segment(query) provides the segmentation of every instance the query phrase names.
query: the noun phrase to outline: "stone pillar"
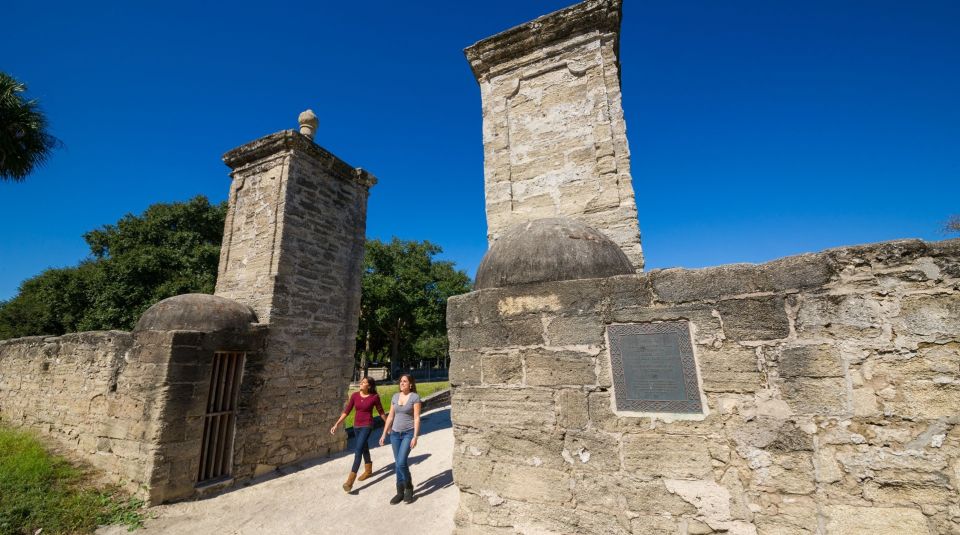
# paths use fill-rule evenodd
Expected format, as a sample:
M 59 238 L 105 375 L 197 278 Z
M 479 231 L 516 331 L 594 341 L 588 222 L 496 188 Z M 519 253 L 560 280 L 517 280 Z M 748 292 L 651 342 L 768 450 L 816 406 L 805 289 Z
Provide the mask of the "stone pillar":
M 369 189 L 377 180 L 363 169 L 352 167 L 314 143 L 309 136 L 290 130 L 272 134 L 226 153 L 223 161 L 234 170 L 215 294 L 251 306 L 261 323 L 269 324 L 265 353 L 251 407 L 263 436 L 249 440 L 242 464 L 256 463 L 259 471 L 339 450 L 346 444 L 346 435 L 333 437 L 326 431 L 340 412 L 352 371 L 360 298 L 360 281 L 364 251 L 366 208 Z
M 508 226 L 535 219 L 562 216 L 574 218 L 606 234 L 624 251 L 638 272 L 644 265 L 621 100 L 618 54 L 621 0 L 589 0 L 506 31 L 472 45 L 464 50 L 481 88 L 488 238 L 491 244 Z

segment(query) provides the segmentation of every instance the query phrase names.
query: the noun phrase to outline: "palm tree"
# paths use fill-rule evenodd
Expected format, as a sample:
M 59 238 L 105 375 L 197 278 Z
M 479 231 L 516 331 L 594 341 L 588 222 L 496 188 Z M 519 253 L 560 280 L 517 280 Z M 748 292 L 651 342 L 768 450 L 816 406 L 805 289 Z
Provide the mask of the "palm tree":
M 36 100 L 26 100 L 23 95 L 27 86 L 5 73 L 0 72 L 0 179 L 5 180 L 21 181 L 38 166 L 43 164 L 50 156 L 54 148 L 60 146 L 60 141 L 47 132 L 47 120 L 39 108 Z

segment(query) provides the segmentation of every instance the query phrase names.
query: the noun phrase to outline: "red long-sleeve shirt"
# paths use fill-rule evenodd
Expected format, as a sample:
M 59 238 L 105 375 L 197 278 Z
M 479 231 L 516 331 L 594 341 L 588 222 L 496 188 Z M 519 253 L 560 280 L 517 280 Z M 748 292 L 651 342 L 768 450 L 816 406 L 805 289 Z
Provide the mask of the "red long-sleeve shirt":
M 359 392 L 353 392 L 345 406 L 343 413 L 348 414 L 352 409 L 356 409 L 354 421 L 354 427 L 369 427 L 372 423 L 372 413 L 374 406 L 380 415 L 385 419 L 385 411 L 377 394 L 371 394 L 364 398 Z

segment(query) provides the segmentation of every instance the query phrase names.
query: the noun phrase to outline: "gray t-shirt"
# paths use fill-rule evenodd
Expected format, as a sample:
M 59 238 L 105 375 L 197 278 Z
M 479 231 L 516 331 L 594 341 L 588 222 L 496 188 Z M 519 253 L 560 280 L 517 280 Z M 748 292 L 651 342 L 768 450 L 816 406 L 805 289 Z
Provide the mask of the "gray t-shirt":
M 413 429 L 414 425 L 413 418 L 413 408 L 415 403 L 420 403 L 421 399 L 417 393 L 411 392 L 402 406 L 399 403 L 400 392 L 393 394 L 391 402 L 394 409 L 394 420 L 392 426 L 392 432 L 401 432 Z

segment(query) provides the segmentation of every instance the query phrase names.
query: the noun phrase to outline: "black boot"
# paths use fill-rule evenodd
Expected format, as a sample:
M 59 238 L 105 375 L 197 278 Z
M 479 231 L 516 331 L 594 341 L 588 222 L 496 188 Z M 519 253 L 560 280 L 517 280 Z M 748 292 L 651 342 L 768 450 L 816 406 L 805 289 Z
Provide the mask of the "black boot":
M 397 483 L 396 486 L 397 494 L 390 499 L 390 504 L 397 504 L 404 499 L 405 492 L 405 488 L 403 483 Z
M 413 492 L 413 485 L 411 480 L 407 480 L 405 483 L 403 501 L 408 504 L 412 503 L 414 501 Z

